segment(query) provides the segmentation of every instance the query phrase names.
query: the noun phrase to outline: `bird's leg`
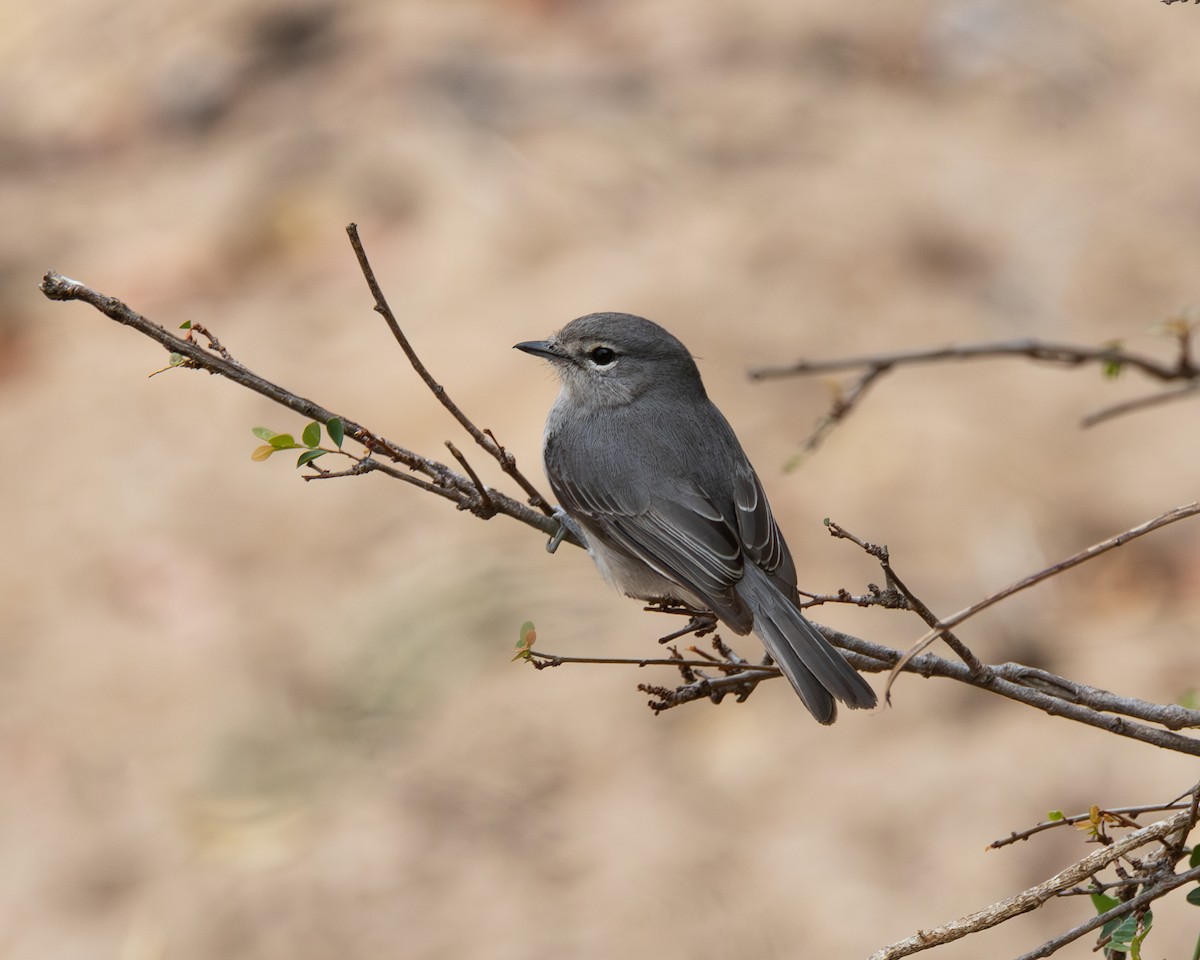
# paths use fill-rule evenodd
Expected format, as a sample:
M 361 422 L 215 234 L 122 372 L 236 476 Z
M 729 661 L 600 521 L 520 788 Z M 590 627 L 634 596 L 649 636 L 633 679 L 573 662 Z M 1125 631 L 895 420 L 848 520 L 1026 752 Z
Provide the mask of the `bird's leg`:
M 546 545 L 546 550 L 551 554 L 555 553 L 563 540 L 569 535 L 574 535 L 587 549 L 587 540 L 578 524 L 563 511 L 562 507 L 555 507 L 553 517 L 559 524 L 558 528 Z

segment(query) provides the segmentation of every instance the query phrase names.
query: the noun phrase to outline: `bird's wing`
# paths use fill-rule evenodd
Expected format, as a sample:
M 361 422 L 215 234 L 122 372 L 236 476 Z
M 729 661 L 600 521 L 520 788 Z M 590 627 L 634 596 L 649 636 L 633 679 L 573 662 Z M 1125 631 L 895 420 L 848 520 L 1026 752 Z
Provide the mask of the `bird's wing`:
M 735 468 L 733 480 L 734 518 L 741 544 L 748 558 L 766 572 L 794 590 L 796 583 L 796 573 L 790 552 L 775 520 L 760 482 L 750 463 L 744 457 Z
M 743 575 L 743 551 L 737 526 L 733 525 L 709 497 L 694 484 L 683 485 L 667 495 L 652 495 L 643 490 L 630 489 L 624 493 L 600 492 L 558 476 L 551 484 L 563 508 L 605 541 L 616 546 L 696 596 L 736 628 L 749 629 L 750 618 L 735 590 Z

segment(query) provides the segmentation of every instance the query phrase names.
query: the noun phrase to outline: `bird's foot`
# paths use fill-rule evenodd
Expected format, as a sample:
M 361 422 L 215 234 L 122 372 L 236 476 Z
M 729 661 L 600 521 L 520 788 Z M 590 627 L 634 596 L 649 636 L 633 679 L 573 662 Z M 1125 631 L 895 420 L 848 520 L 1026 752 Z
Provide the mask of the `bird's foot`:
M 569 535 L 574 536 L 587 548 L 587 540 L 578 524 L 563 511 L 562 507 L 555 507 L 553 517 L 559 524 L 558 528 L 546 545 L 547 552 L 552 554 L 556 552 L 562 541 Z

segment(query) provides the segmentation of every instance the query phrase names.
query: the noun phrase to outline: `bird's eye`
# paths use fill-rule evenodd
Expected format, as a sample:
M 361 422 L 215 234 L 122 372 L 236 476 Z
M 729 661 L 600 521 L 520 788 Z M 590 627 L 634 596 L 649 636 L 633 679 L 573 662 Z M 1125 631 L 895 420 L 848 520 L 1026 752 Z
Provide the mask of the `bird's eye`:
M 617 355 L 613 349 L 605 346 L 598 346 L 589 351 L 589 356 L 593 363 L 598 366 L 607 366 L 613 363 Z

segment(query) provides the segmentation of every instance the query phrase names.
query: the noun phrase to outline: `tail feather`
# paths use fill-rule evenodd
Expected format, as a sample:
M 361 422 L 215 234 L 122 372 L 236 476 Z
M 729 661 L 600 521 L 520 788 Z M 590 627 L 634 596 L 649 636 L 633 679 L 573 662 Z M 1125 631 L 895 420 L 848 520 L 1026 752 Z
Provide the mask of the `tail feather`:
M 846 660 L 804 616 L 795 604 L 783 594 L 767 574 L 749 563 L 738 592 L 754 615 L 753 629 L 813 716 L 824 725 L 836 720 L 836 702 L 840 701 L 853 709 L 875 707 L 877 700 L 874 691 Z

